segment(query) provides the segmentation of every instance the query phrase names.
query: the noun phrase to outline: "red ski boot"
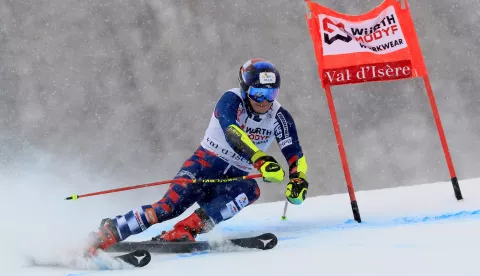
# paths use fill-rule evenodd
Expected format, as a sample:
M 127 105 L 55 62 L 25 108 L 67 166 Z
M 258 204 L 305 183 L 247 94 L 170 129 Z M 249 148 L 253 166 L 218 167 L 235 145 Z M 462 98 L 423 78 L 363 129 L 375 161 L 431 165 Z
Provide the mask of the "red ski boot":
M 118 233 L 117 228 L 114 222 L 110 219 L 103 219 L 99 227 L 99 231 L 90 233 L 89 241 L 89 245 L 87 249 L 86 256 L 93 256 L 97 255 L 97 250 L 100 249 L 104 250 L 112 246 L 120 241 L 120 237 Z
M 166 241 L 173 242 L 186 241 L 190 241 L 195 242 L 195 237 L 199 234 L 205 233 L 209 231 L 214 227 L 213 223 L 205 212 L 200 208 L 191 215 L 175 224 L 173 229 L 167 232 L 163 231 L 161 235 L 152 238 L 153 241 Z

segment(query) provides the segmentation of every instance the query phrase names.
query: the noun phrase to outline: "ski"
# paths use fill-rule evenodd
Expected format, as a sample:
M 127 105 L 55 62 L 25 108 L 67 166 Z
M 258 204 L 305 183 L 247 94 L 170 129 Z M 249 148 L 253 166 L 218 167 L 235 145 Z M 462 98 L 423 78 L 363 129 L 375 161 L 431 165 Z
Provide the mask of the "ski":
M 32 258 L 31 263 L 33 266 L 50 267 L 67 268 L 104 270 L 111 270 L 124 269 L 126 268 L 125 263 L 135 267 L 145 267 L 151 260 L 151 255 L 147 250 L 139 249 L 128 253 L 116 256 L 107 256 L 79 257 L 75 257 L 67 261 L 42 261 L 36 260 Z
M 107 252 L 126 252 L 136 250 L 146 250 L 152 253 L 187 253 L 210 250 L 235 249 L 231 246 L 238 246 L 243 248 L 247 248 L 264 250 L 268 250 L 273 248 L 277 245 L 278 241 L 277 237 L 271 233 L 266 233 L 258 236 L 241 238 L 229 239 L 218 242 L 199 241 L 195 242 L 186 241 L 182 242 L 170 242 L 152 241 L 130 242 L 121 242 L 107 249 Z

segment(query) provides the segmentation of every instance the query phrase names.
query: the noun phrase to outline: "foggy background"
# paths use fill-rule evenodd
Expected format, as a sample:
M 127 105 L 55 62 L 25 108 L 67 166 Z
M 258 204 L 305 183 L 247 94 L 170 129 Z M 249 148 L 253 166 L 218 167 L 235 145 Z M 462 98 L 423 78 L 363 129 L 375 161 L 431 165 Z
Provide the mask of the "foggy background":
M 96 227 L 101 218 L 126 213 L 130 208 L 155 202 L 161 198 L 166 187 L 149 188 L 69 202 L 62 200 L 66 196 L 172 178 L 200 143 L 216 102 L 224 91 L 237 86 L 238 68 L 249 59 L 259 57 L 271 60 L 282 74 L 282 86 L 278 100 L 293 114 L 309 166 L 310 196 L 346 192 L 345 181 L 326 100 L 318 78 L 312 44 L 305 19 L 303 1 L 280 0 L 270 1 L 199 1 L 107 0 L 103 1 L 65 0 L 0 0 L 0 201 L 19 227 L 21 213 L 39 236 L 39 223 L 51 234 Z M 333 87 L 333 93 L 356 191 L 450 180 L 447 167 L 422 80 L 415 80 Z M 478 28 L 480 11 L 478 0 L 411 1 L 410 5 L 454 163 L 461 186 L 462 179 L 480 176 L 478 164 L 480 130 L 479 119 L 479 37 Z M 326 0 L 321 3 L 342 13 L 359 14 L 374 8 L 380 1 L 340 1 Z M 262 195 L 259 202 L 283 200 L 286 181 L 282 184 L 261 183 Z M 288 168 L 275 142 L 269 151 Z M 79 219 L 87 222 L 80 227 Z M 18 226 L 7 229 L 18 231 Z

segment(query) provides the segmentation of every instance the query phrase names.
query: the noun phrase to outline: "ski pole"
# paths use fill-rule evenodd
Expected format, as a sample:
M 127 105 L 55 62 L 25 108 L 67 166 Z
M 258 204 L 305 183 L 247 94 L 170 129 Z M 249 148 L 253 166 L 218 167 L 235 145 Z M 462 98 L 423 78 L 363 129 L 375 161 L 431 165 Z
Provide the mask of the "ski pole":
M 288 205 L 288 201 L 286 200 L 285 202 L 283 214 L 281 218 L 282 220 L 286 220 L 286 216 Z
M 222 183 L 235 181 L 245 179 L 251 179 L 258 178 L 262 177 L 262 174 L 255 174 L 251 175 L 244 176 L 221 179 L 203 179 L 199 180 L 185 179 L 175 179 L 156 182 L 125 187 L 91 193 L 80 195 L 72 195 L 69 197 L 65 198 L 65 200 L 76 200 L 80 198 L 88 197 L 93 196 L 130 190 L 143 188 L 162 185 L 165 184 L 169 184 L 173 182 L 184 184 L 203 183 Z

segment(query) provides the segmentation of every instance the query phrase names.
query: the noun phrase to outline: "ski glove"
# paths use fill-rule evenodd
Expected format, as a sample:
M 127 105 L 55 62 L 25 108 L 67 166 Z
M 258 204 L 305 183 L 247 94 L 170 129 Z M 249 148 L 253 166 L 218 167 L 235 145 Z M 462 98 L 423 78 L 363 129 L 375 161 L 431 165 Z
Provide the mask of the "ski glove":
M 283 182 L 285 174 L 282 168 L 278 162 L 272 157 L 267 155 L 262 151 L 258 150 L 253 156 L 251 160 L 254 166 L 262 175 L 265 182 Z
M 288 201 L 293 204 L 297 205 L 302 204 L 305 199 L 307 194 L 308 186 L 308 182 L 304 179 L 299 177 L 297 178 L 291 178 L 289 183 L 287 185 L 285 194 Z

